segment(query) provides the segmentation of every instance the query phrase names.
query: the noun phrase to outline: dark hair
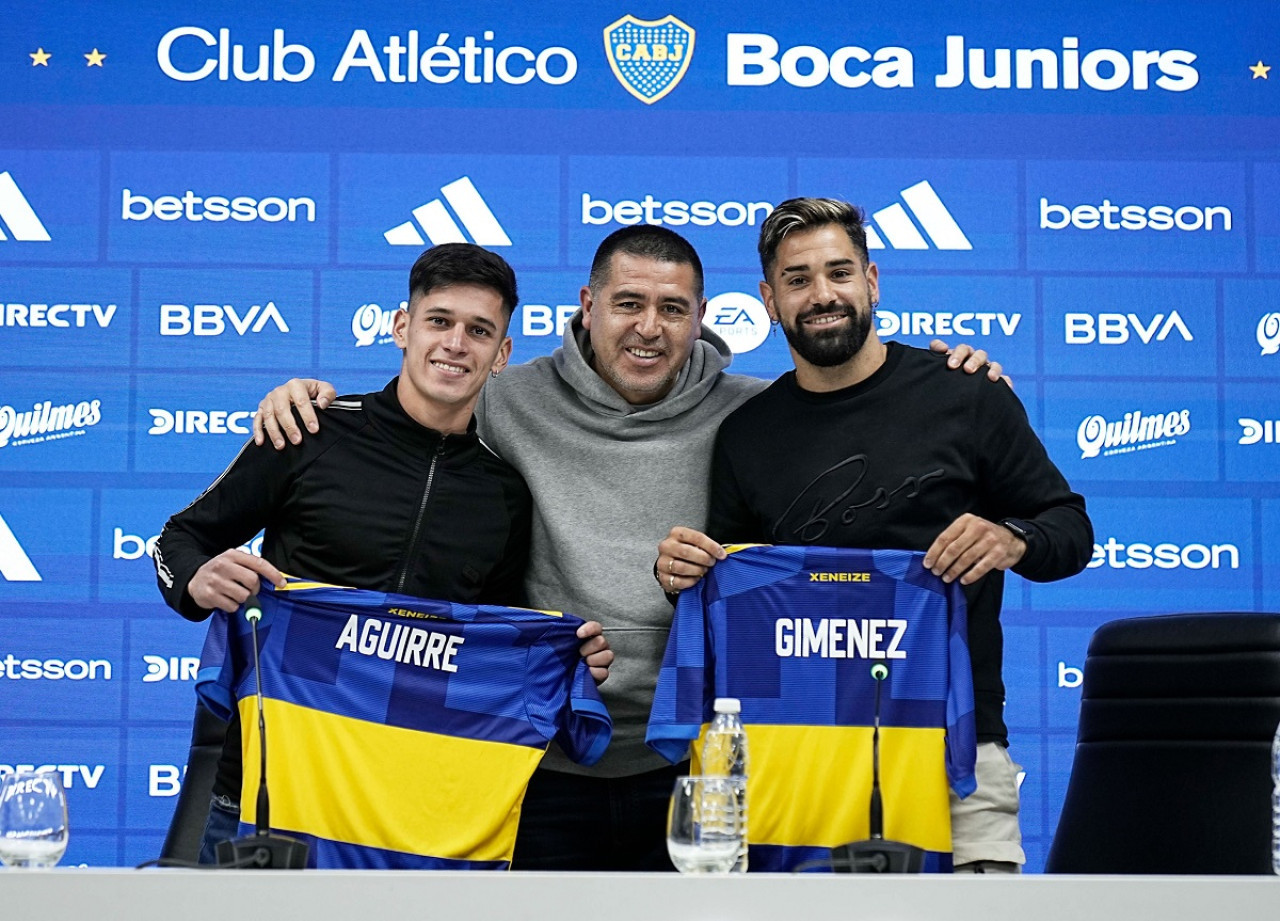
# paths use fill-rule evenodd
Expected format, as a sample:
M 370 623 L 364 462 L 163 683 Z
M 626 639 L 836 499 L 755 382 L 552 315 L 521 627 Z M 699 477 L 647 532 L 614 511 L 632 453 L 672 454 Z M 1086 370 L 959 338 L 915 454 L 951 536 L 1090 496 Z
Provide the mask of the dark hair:
M 516 275 L 510 265 L 499 255 L 474 244 L 466 243 L 446 243 L 431 248 L 422 253 L 411 268 L 409 278 L 409 298 L 411 302 L 416 295 L 427 295 L 434 289 L 459 284 L 468 284 L 491 288 L 501 297 L 503 308 L 509 319 L 518 302 Z
M 823 198 L 792 198 L 778 205 L 763 222 L 757 247 L 764 276 L 767 280 L 781 242 L 790 233 L 836 224 L 843 228 L 861 257 L 864 268 L 869 262 L 864 224 L 865 216 L 860 208 L 842 200 Z
M 645 224 L 626 226 L 614 232 L 602 241 L 595 254 L 591 267 L 588 285 L 594 295 L 608 282 L 613 254 L 621 253 L 679 265 L 690 265 L 694 271 L 696 291 L 695 298 L 700 301 L 703 295 L 704 284 L 702 263 L 694 247 L 682 236 L 664 227 Z

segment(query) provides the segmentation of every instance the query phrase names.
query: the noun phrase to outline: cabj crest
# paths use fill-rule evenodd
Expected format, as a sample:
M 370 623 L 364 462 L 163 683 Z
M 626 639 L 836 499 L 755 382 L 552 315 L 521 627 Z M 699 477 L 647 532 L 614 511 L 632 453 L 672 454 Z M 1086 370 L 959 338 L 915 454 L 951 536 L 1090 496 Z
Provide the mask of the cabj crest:
M 628 14 L 604 29 L 605 51 L 614 75 L 626 90 L 645 104 L 652 104 L 662 98 L 677 86 L 687 71 L 694 50 L 695 31 L 672 14 L 655 21 L 644 21 Z

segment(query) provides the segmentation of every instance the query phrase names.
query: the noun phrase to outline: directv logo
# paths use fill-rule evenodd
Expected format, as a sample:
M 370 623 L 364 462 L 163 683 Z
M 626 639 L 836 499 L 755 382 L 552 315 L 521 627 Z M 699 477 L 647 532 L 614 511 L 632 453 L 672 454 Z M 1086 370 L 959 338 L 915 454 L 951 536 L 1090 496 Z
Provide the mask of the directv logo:
M 886 249 L 886 239 L 889 248 L 900 250 L 926 250 L 931 247 L 907 213 L 908 208 L 938 250 L 969 251 L 973 246 L 927 180 L 903 189 L 901 196 L 907 207 L 897 203 L 872 213 L 876 226 L 866 226 L 867 245 L 869 250 Z
M 14 240 L 29 242 L 46 242 L 51 240 L 50 235 L 8 171 L 0 173 L 0 220 Z M 3 228 L 0 228 L 0 241 L 8 240 Z
M 457 242 L 473 242 L 482 246 L 511 246 L 512 242 L 470 179 L 464 176 L 442 187 L 441 192 L 473 240 L 468 241 L 462 229 L 439 198 L 415 208 L 412 212 L 418 226 L 409 220 L 385 232 L 384 236 L 389 244 L 423 247 L 429 239 L 431 245 Z M 419 232 L 419 225 L 426 236 L 426 241 Z

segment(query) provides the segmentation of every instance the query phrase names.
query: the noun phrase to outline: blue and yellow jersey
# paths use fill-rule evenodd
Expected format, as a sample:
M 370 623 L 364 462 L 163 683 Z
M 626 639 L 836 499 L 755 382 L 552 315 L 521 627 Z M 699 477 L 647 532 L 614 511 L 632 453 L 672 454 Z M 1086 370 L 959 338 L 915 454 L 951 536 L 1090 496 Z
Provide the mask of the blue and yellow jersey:
M 875 685 L 870 666 L 882 662 L 890 671 L 882 686 L 880 755 L 885 838 L 908 842 L 931 852 L 927 867 L 949 869 L 951 844 L 948 787 L 963 797 L 974 790 L 975 730 L 964 596 L 957 584 L 947 585 L 924 568 L 920 552 L 789 546 L 737 546 L 694 588 L 680 594 L 645 741 L 672 763 L 685 757 L 693 740 L 694 769 L 716 697 L 739 697 L 749 742 L 750 870 L 785 871 L 829 856 L 831 847 L 868 837 Z
M 510 864 L 526 784 L 553 738 L 579 763 L 594 764 L 609 743 L 612 722 L 578 650 L 580 618 L 552 612 L 451 603 L 294 581 L 284 589 L 260 591 L 263 613 L 258 629 L 268 742 L 272 828 L 310 842 L 309 866 L 355 868 L 505 868 Z M 223 719 L 238 707 L 243 728 L 243 829 L 253 829 L 259 774 L 259 742 L 250 626 L 242 615 L 215 614 L 203 652 L 196 692 Z

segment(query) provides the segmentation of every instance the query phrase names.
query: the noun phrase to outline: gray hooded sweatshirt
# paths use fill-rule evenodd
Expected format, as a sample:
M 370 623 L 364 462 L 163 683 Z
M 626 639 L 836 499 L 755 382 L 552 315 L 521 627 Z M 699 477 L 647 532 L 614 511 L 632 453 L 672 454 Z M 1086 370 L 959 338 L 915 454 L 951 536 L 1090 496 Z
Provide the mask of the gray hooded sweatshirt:
M 677 524 L 705 529 L 708 506 L 709 467 L 715 435 L 724 416 L 769 384 L 760 379 L 723 373 L 732 359 L 727 344 L 705 327 L 670 392 L 656 403 L 631 406 L 592 369 L 589 339 L 579 310 L 566 328 L 563 343 L 552 355 L 510 367 L 485 387 L 476 411 L 483 441 L 520 471 L 531 487 L 534 503 L 531 555 L 526 581 L 528 603 L 535 608 L 563 611 L 601 622 L 616 657 L 609 679 L 600 689 L 614 722 L 613 740 L 603 759 L 590 770 L 574 764 L 553 745 L 542 765 L 550 769 L 603 777 L 627 776 L 662 767 L 667 762 L 644 746 L 644 735 L 672 617 L 672 607 L 651 575 L 659 541 Z

